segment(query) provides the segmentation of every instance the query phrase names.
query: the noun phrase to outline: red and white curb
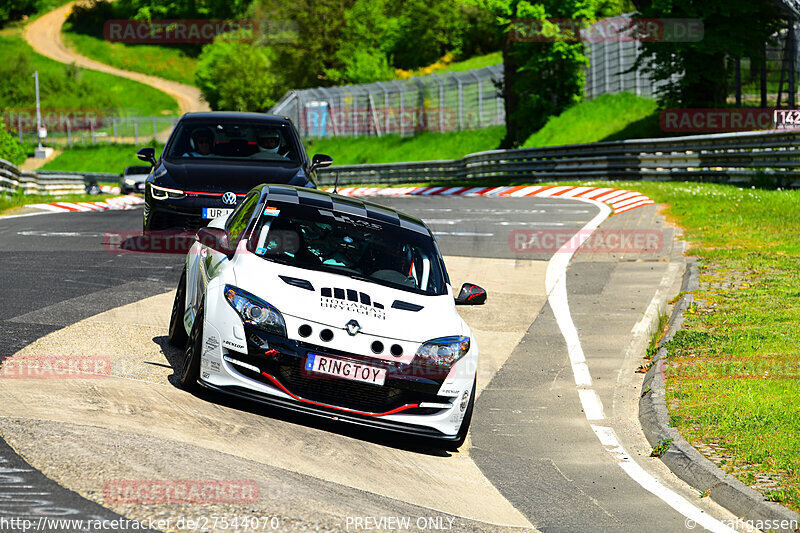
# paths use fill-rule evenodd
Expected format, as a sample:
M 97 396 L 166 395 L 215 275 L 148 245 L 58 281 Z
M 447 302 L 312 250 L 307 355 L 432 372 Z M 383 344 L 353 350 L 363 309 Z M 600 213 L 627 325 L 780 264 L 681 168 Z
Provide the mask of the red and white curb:
M 120 194 L 122 189 L 118 186 L 100 185 L 100 189 L 102 193 L 109 194 Z
M 144 203 L 144 199 L 140 197 L 131 195 L 109 198 L 101 202 L 56 202 L 50 203 L 32 204 L 28 206 L 54 212 L 81 212 L 128 209 L 134 206 L 139 205 Z
M 390 188 L 368 187 L 351 187 L 339 189 L 338 194 L 346 196 L 399 196 L 412 195 L 435 196 L 486 196 L 509 197 L 547 197 L 580 198 L 598 201 L 610 206 L 616 214 L 654 203 L 652 199 L 638 192 L 623 189 L 573 186 L 500 186 L 498 187 L 406 187 Z M 326 188 L 325 191 L 332 192 L 334 188 Z

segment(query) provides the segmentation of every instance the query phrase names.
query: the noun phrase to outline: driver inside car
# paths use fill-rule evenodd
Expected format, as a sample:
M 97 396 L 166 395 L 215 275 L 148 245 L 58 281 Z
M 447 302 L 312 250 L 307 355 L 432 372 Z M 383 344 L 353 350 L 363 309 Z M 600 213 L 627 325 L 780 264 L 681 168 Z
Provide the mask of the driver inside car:
M 250 156 L 254 159 L 289 159 L 280 152 L 282 141 L 280 132 L 274 129 L 263 129 L 258 131 L 257 138 L 257 145 L 258 151 Z
M 183 154 L 183 157 L 208 157 L 213 155 L 214 135 L 208 128 L 199 128 L 193 131 L 191 141 L 191 150 Z

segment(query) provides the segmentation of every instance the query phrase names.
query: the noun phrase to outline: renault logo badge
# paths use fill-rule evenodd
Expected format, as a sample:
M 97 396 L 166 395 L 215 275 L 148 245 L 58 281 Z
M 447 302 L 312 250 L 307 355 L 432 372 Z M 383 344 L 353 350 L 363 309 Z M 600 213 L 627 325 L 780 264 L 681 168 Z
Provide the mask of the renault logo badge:
M 228 205 L 235 205 L 237 200 L 235 193 L 231 192 L 227 192 L 222 195 L 222 200 L 223 204 Z
M 350 320 L 346 325 L 346 329 L 349 335 L 354 336 L 359 332 L 361 328 L 359 324 L 356 320 Z

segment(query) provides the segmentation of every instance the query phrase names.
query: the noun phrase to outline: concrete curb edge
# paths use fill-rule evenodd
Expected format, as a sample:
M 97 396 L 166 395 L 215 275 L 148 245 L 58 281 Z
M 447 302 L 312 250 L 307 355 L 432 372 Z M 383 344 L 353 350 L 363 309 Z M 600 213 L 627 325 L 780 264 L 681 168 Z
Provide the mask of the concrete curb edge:
M 661 347 L 653 359 L 653 364 L 646 374 L 642 386 L 642 394 L 639 401 L 639 421 L 649 443 L 654 446 L 664 439 L 672 439 L 671 445 L 661 459 L 678 477 L 700 491 L 707 491 L 711 499 L 746 521 L 769 523 L 773 525 L 784 523 L 797 525 L 800 521 L 800 515 L 776 503 L 765 500 L 763 495 L 719 468 L 686 441 L 674 427 L 670 427 L 665 395 L 664 361 L 666 350 L 662 344 L 672 339 L 683 323 L 685 311 L 694 300 L 692 292 L 699 288 L 698 262 L 694 260 L 687 265 L 681 289 L 684 293 L 673 309 L 669 322 L 669 329 L 660 343 Z M 798 531 L 790 526 L 788 528 L 772 527 L 776 531 Z

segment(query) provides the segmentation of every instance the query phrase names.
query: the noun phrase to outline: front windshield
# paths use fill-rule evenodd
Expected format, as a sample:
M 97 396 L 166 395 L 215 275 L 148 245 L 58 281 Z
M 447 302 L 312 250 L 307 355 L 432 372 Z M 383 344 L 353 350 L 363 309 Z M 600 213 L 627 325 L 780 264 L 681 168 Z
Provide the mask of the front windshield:
M 391 224 L 357 216 L 337 213 L 324 209 L 295 206 L 283 206 L 279 208 L 266 206 L 253 237 L 255 254 L 265 259 L 303 268 L 340 274 L 419 294 L 440 295 L 445 293 L 444 276 L 432 237 Z
M 194 120 L 180 123 L 166 157 L 171 160 L 229 160 L 260 162 L 301 164 L 300 151 L 288 125 L 271 122 L 248 121 L 227 119 L 209 119 L 204 121 Z

